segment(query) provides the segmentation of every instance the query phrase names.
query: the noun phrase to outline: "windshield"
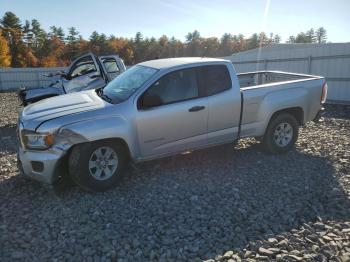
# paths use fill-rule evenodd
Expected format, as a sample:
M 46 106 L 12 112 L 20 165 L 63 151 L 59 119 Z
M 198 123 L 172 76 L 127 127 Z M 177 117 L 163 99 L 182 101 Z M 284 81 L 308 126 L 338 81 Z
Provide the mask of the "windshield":
M 126 100 L 159 70 L 153 68 L 137 65 L 132 67 L 110 82 L 103 90 L 101 97 L 105 97 L 109 99 L 113 103 L 119 103 Z

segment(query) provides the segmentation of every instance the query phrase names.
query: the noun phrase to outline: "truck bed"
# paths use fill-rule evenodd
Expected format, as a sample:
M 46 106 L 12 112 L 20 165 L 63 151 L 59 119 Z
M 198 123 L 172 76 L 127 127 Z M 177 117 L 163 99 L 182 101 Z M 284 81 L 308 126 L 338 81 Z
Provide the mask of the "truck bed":
M 318 76 L 309 75 L 301 74 L 290 73 L 279 71 L 257 71 L 255 72 L 250 72 L 238 74 L 237 75 L 240 85 L 241 89 L 243 89 L 262 85 L 274 83 L 279 83 L 292 81 L 299 80 L 303 80 L 319 78 Z
M 291 73 L 276 71 L 259 71 L 257 72 L 242 73 L 237 75 L 239 81 L 243 104 L 242 109 L 242 118 L 241 125 L 242 131 L 241 136 L 259 136 L 263 135 L 270 118 L 270 113 L 275 112 L 282 108 L 298 108 L 302 109 L 302 124 L 313 119 L 314 119 L 320 107 L 320 100 L 322 91 L 322 87 L 325 82 L 324 77 Z

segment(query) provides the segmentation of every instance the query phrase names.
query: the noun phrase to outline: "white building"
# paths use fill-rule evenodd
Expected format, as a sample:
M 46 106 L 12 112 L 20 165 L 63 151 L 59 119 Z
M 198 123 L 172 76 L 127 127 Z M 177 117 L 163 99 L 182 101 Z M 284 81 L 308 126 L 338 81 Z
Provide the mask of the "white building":
M 333 103 L 350 103 L 350 43 L 327 43 L 325 44 L 277 44 L 267 47 L 250 50 L 243 52 L 237 53 L 225 58 L 232 61 L 237 72 L 244 72 L 260 70 L 275 70 L 309 74 L 325 76 L 328 84 L 328 102 Z

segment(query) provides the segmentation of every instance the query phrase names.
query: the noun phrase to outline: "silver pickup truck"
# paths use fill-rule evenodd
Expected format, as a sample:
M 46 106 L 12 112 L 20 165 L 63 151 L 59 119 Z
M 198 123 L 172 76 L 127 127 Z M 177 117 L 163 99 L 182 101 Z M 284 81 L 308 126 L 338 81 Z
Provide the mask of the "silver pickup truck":
M 138 162 L 225 143 L 231 143 L 242 137 L 255 137 L 261 140 L 267 151 L 274 153 L 284 153 L 291 149 L 298 137 L 298 127 L 318 117 L 319 113 L 326 98 L 327 86 L 324 77 L 278 72 L 259 72 L 245 73 L 237 75 L 231 62 L 222 59 L 200 58 L 173 58 L 144 62 L 134 66 L 116 78 L 103 89 L 79 92 L 46 99 L 28 106 L 21 113 L 19 119 L 19 135 L 20 143 L 18 163 L 26 175 L 47 183 L 54 183 L 63 173 L 68 173 L 77 184 L 86 190 L 99 191 L 107 189 L 116 184 L 123 174 L 128 161 Z

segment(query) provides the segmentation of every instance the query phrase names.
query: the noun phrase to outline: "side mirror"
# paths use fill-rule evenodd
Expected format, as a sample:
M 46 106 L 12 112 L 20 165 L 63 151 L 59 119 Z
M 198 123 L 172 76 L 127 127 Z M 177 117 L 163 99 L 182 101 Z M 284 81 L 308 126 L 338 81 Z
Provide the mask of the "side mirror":
M 146 94 L 142 99 L 142 105 L 141 103 L 142 108 L 149 108 L 158 106 L 162 105 L 162 101 L 160 97 L 157 95 L 148 95 Z
M 70 78 L 70 76 L 64 73 L 63 72 L 60 76 L 63 78 L 67 79 L 68 81 Z
M 70 74 L 64 74 L 66 73 L 62 74 L 61 73 L 61 77 L 67 80 L 71 80 L 72 79 Z
M 51 76 L 57 76 L 67 79 L 69 78 L 69 75 L 67 73 L 63 71 L 60 71 L 56 73 Z

